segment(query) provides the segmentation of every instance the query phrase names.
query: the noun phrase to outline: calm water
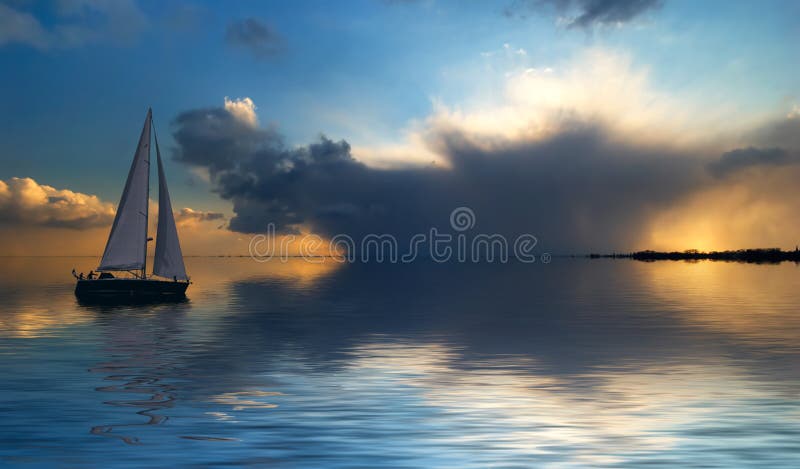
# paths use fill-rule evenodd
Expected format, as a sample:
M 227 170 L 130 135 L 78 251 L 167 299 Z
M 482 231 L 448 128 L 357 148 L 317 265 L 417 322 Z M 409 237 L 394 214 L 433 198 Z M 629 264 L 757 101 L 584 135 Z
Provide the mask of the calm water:
M 288 467 L 482 467 L 674 465 L 799 467 L 800 459 L 800 269 L 794 265 L 765 266 L 721 263 L 639 263 L 632 261 L 555 259 L 550 265 L 313 265 L 300 260 L 259 264 L 248 259 L 187 258 L 194 280 L 187 303 L 140 307 L 81 307 L 72 295 L 71 267 L 87 271 L 96 264 L 90 258 L 28 259 L 4 259 L 0 293 L 0 466 L 98 466 L 145 467 L 250 465 Z

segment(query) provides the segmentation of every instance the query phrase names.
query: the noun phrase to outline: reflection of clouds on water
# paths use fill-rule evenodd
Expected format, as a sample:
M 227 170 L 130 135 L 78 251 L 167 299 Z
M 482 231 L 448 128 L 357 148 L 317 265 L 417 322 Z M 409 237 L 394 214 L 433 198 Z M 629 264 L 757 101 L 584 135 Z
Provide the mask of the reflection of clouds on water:
M 58 329 L 80 325 L 90 320 L 86 316 L 73 310 L 65 310 L 58 308 L 48 308 L 35 306 L 17 305 L 7 305 L 14 309 L 0 314 L 0 336 L 23 338 L 29 339 L 57 335 Z
M 621 366 L 615 371 L 598 371 L 592 376 L 554 377 L 531 372 L 532 362 L 520 370 L 519 361 L 529 361 L 527 357 L 508 357 L 471 363 L 471 367 L 454 367 L 459 357 L 444 345 L 401 342 L 372 342 L 351 350 L 354 359 L 345 373 L 346 377 L 359 382 L 361 386 L 408 386 L 418 390 L 427 405 L 440 408 L 446 413 L 439 419 L 451 421 L 447 427 L 464 430 L 443 437 L 447 442 L 458 445 L 479 444 L 489 450 L 512 450 L 527 454 L 560 454 L 558 460 L 582 464 L 612 464 L 624 462 L 621 455 L 633 448 L 642 455 L 669 450 L 690 441 L 680 434 L 684 428 L 713 426 L 713 420 L 731 412 L 741 412 L 753 401 L 770 397 L 733 366 L 676 365 L 656 367 Z M 582 382 L 587 377 L 594 383 L 589 389 Z
M 419 266 L 347 266 L 311 289 L 300 291 L 282 283 L 259 281 L 234 282 L 230 288 L 237 307 L 235 313 L 222 322 L 215 333 L 231 338 L 219 344 L 235 343 L 240 335 L 271 350 L 300 341 L 305 352 L 320 359 L 336 358 L 336 354 L 373 335 L 402 336 L 429 335 L 447 337 L 450 343 L 458 344 L 465 354 L 510 354 L 535 357 L 550 373 L 579 373 L 625 360 L 647 363 L 695 355 L 701 357 L 735 346 L 742 334 L 729 334 L 737 323 L 745 333 L 756 334 L 766 324 L 759 320 L 726 323 L 736 312 L 729 309 L 746 305 L 743 300 L 711 294 L 699 299 L 669 293 L 665 281 L 650 282 L 647 275 L 657 275 L 670 265 L 578 260 L 544 266 L 483 266 L 462 268 L 427 264 Z M 770 278 L 760 277 L 754 266 L 735 266 L 744 272 L 727 283 L 737 285 L 731 290 L 758 292 Z M 693 322 L 675 321 L 710 311 L 720 312 L 719 322 L 727 327 L 708 330 Z M 773 299 L 786 313 L 794 308 L 790 289 L 774 290 Z M 776 328 L 763 333 L 773 339 L 791 335 Z M 702 289 L 701 282 L 688 278 L 688 287 Z M 739 348 L 739 353 L 750 354 L 751 348 Z M 796 323 L 796 319 L 785 318 L 784 324 Z M 287 333 L 293 337 L 291 341 L 281 340 Z
M 214 411 L 212 412 L 205 412 L 205 414 L 210 416 L 218 420 L 236 422 L 235 418 L 227 413 L 225 412 Z
M 702 261 L 697 263 L 677 262 L 666 262 L 644 269 L 647 290 L 669 304 L 676 304 L 675 316 L 692 325 L 730 335 L 733 339 L 749 345 L 767 347 L 774 353 L 797 353 L 800 334 L 800 316 L 795 303 L 785 301 L 800 289 L 800 279 L 796 265 L 788 263 L 777 265 L 757 265 L 745 266 L 733 263 Z
M 209 399 L 213 402 L 231 407 L 233 411 L 237 411 L 249 409 L 270 409 L 278 407 L 278 404 L 269 403 L 261 400 L 257 400 L 257 398 L 276 396 L 282 396 L 284 393 L 251 390 L 250 391 L 228 392 L 213 396 Z M 227 416 L 227 414 L 221 413 L 215 413 L 221 416 Z
M 70 273 L 72 268 L 76 263 L 76 259 L 64 258 L 18 258 L 11 257 L 3 259 L 4 274 L 0 283 L 0 301 L 2 305 L 0 312 L 0 337 L 32 338 L 45 337 L 56 337 L 67 328 L 85 325 L 91 319 L 84 312 L 74 307 L 74 280 Z
M 84 449 L 88 431 L 111 438 L 92 438 L 102 458 L 136 455 L 150 462 L 179 450 L 199 464 L 211 457 L 222 464 L 261 464 L 266 453 L 280 463 L 332 466 L 348 461 L 370 467 L 383 465 L 483 467 L 496 463 L 524 466 L 535 464 L 610 465 L 662 462 L 678 465 L 713 462 L 710 455 L 724 455 L 734 462 L 751 456 L 779 462 L 797 447 L 800 384 L 796 310 L 794 266 L 615 262 L 556 259 L 549 265 L 370 265 L 308 264 L 301 260 L 258 264 L 247 259 L 189 258 L 186 263 L 197 278 L 186 303 L 115 307 L 78 305 L 72 295 L 72 278 L 46 278 L 43 286 L 30 271 L 0 286 L 9 306 L 0 316 L 1 377 L 5 379 L 11 409 L 0 430 L 35 420 L 25 437 L 11 437 L 17 447 L 51 445 Z M 36 272 L 48 260 L 15 267 Z M 68 275 L 73 259 L 53 262 Z M 29 395 L 34 382 L 46 390 Z M 91 465 L 92 456 L 74 465 Z

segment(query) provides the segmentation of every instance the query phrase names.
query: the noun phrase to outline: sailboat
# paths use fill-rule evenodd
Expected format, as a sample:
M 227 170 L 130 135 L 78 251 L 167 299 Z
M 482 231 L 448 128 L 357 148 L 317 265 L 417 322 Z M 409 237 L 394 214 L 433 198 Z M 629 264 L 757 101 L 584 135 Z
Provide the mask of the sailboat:
M 190 282 L 186 272 L 168 190 L 161 156 L 152 117 L 152 110 L 148 109 L 144 125 L 99 267 L 95 270 L 100 273 L 97 278 L 90 274 L 89 278 L 78 277 L 75 293 L 78 298 L 125 298 L 129 299 L 182 298 Z M 158 171 L 159 203 L 157 233 L 152 275 L 147 276 L 147 243 L 152 240 L 148 235 L 151 133 L 155 144 Z

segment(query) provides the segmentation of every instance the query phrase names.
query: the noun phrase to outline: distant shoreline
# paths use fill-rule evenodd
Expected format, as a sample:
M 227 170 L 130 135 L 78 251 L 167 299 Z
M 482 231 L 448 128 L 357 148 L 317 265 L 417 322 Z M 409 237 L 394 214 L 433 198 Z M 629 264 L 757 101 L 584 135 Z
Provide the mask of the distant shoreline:
M 594 253 L 584 256 L 593 259 L 605 258 L 620 259 L 631 259 L 645 262 L 664 261 L 697 261 L 704 260 L 766 264 L 776 264 L 786 261 L 800 263 L 800 250 L 784 251 L 778 248 L 757 248 L 728 251 L 714 251 L 706 252 L 694 250 L 663 252 L 649 250 L 626 253 L 599 254 Z

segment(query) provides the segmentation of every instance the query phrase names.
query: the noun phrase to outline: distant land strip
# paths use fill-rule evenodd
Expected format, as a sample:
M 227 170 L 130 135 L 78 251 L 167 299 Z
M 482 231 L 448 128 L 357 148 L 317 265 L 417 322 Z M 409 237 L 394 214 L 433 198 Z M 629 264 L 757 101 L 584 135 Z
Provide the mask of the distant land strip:
M 595 254 L 597 253 L 588 254 L 586 257 L 594 259 L 602 258 L 631 259 L 647 262 L 666 260 L 698 261 L 705 260 L 767 264 L 775 264 L 787 261 L 800 263 L 800 250 L 784 251 L 778 248 L 758 248 L 727 251 L 715 251 L 705 252 L 692 249 L 683 251 L 663 252 L 648 250 L 629 253 Z

